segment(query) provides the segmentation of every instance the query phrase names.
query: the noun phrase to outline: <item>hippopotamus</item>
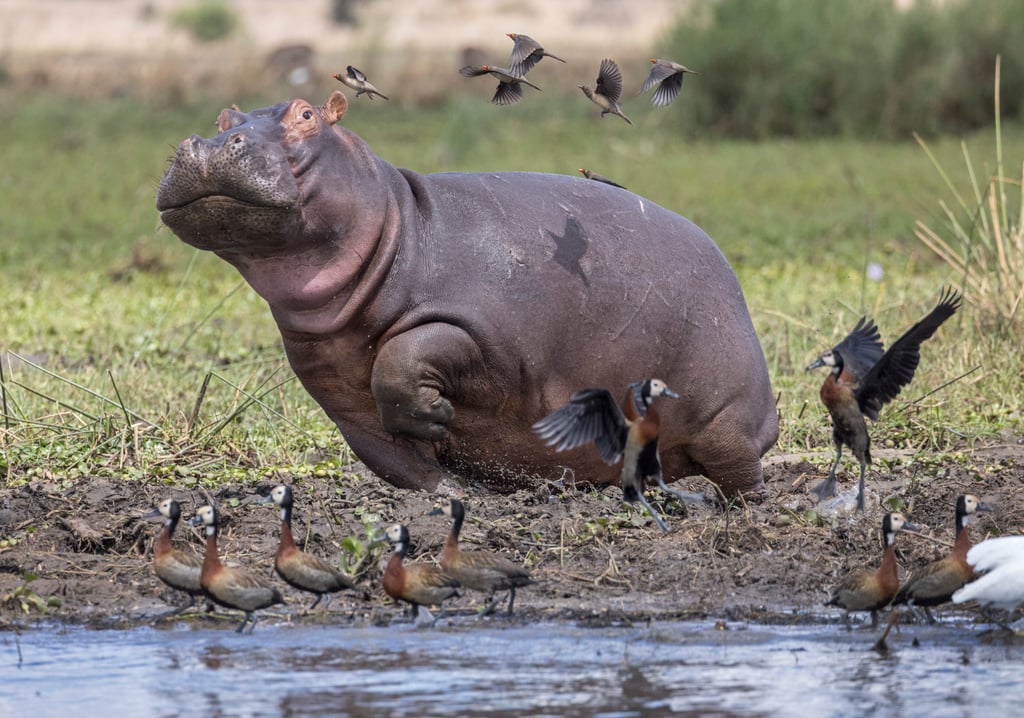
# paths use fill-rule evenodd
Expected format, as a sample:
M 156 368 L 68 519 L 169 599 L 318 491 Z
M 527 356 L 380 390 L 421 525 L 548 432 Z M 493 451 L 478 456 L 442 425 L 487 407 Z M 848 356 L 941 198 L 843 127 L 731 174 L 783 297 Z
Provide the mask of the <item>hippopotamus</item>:
M 761 457 L 778 437 L 778 418 L 764 356 L 735 273 L 713 240 L 692 222 L 634 193 L 579 177 L 529 172 L 421 173 L 395 167 L 378 157 L 360 137 L 337 124 L 347 109 L 345 94 L 336 90 L 322 106 L 298 99 L 244 113 L 235 106 L 219 113 L 217 135 L 207 140 L 195 134 L 181 142 L 159 186 L 156 204 L 163 222 L 185 243 L 214 253 L 234 266 L 269 306 L 293 372 L 336 425 L 353 452 L 369 469 L 394 486 L 427 490 L 476 486 L 505 493 L 568 476 L 581 483 L 617 484 L 620 472 L 587 446 L 558 454 L 535 435 L 531 426 L 585 387 L 607 387 L 617 396 L 638 379 L 659 376 L 681 396 L 662 407 L 660 449 L 666 482 L 703 473 L 727 495 L 763 493 Z

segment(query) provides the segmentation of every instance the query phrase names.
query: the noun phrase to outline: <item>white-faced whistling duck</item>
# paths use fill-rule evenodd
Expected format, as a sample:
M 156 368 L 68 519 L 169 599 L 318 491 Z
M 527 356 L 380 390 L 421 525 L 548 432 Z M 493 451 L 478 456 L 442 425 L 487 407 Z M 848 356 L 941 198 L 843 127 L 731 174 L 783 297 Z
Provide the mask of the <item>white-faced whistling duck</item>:
M 906 604 L 912 608 L 918 606 L 923 608 L 929 622 L 935 622 L 929 608 L 950 601 L 953 593 L 975 577 L 975 573 L 967 561 L 967 556 L 970 545 L 968 523 L 970 515 L 978 511 L 993 511 L 992 507 L 983 503 L 975 496 L 967 494 L 957 497 L 955 516 L 956 526 L 956 535 L 952 551 L 949 555 L 915 570 L 901 586 L 893 600 L 893 605 Z
M 158 578 L 172 588 L 185 593 L 189 596 L 189 602 L 174 612 L 181 613 L 195 605 L 195 597 L 204 595 L 200 582 L 202 558 L 194 553 L 189 553 L 173 548 L 172 538 L 181 516 L 180 504 L 175 499 L 166 499 L 154 510 L 144 515 L 144 518 L 165 517 L 164 526 L 153 545 L 154 563 L 154 571 Z
M 281 509 L 280 539 L 275 558 L 275 569 L 279 576 L 290 585 L 299 590 L 315 594 L 315 599 L 307 610 L 311 610 L 316 607 L 322 598 L 326 597 L 325 610 L 329 607 L 333 593 L 354 587 L 352 580 L 323 559 L 300 550 L 296 545 L 291 528 L 291 517 L 293 505 L 293 493 L 291 487 L 280 485 L 272 490 L 263 503 L 273 502 Z
M 993 621 L 1008 629 L 1013 612 L 1024 603 L 1024 536 L 1004 536 L 985 540 L 972 547 L 967 554 L 967 562 L 980 577 L 968 583 L 953 594 L 952 601 L 957 604 L 976 600 L 986 615 L 990 609 L 1000 609 L 1005 611 L 1005 622 Z
M 219 559 L 217 546 L 218 514 L 214 506 L 208 505 L 199 508 L 194 518 L 189 522 L 193 525 L 205 525 L 206 550 L 201 569 L 201 585 L 207 597 L 222 606 L 243 611 L 245 616 L 235 631 L 241 633 L 248 623 L 250 633 L 256 624 L 254 612 L 283 602 L 282 594 L 264 578 L 246 570 L 225 566 Z
M 882 532 L 884 543 L 881 563 L 876 570 L 865 569 L 850 573 L 835 589 L 825 606 L 837 606 L 846 610 L 847 614 L 852 611 L 871 611 L 872 626 L 877 626 L 877 611 L 887 606 L 896 594 L 899 587 L 899 583 L 894 544 L 896 532 L 903 530 L 910 531 L 920 531 L 917 526 L 909 522 L 903 514 L 898 512 L 891 512 L 884 515 L 882 522 Z
M 443 513 L 451 517 L 452 525 L 440 558 L 440 564 L 443 571 L 457 580 L 464 587 L 488 594 L 488 604 L 482 609 L 481 614 L 492 612 L 498 601 L 495 592 L 509 590 L 507 616 L 512 614 L 516 588 L 534 584 L 527 569 L 503 556 L 487 551 L 460 551 L 459 536 L 465 517 L 465 509 L 462 501 L 452 498 L 448 506 L 430 513 Z
M 957 292 L 947 288 L 942 294 L 939 304 L 925 317 L 908 330 L 885 351 L 875 322 L 863 316 L 843 341 L 823 354 L 807 367 L 809 371 L 825 365 L 831 369 L 820 390 L 820 398 L 831 415 L 836 456 L 826 480 L 811 490 L 821 499 L 835 495 L 836 474 L 843 446 L 848 446 L 861 465 L 857 506 L 860 511 L 864 509 L 864 485 L 866 466 L 871 463 L 869 435 L 864 417 L 877 421 L 882 407 L 897 396 L 903 387 L 911 382 L 920 359 L 919 347 L 960 307 L 961 297 Z
M 386 540 L 393 546 L 393 552 L 387 564 L 382 579 L 382 583 L 386 593 L 392 598 L 410 604 L 413 619 L 417 619 L 419 606 L 442 605 L 444 600 L 458 595 L 459 582 L 436 567 L 424 564 L 403 564 L 408 549 L 410 540 L 408 529 L 399 523 L 388 527 L 385 533 Z
M 658 448 L 660 416 L 652 405 L 653 398 L 660 396 L 679 398 L 678 394 L 668 388 L 662 380 L 653 378 L 630 384 L 621 410 L 607 389 L 585 389 L 572 396 L 569 403 L 535 423 L 532 428 L 543 441 L 557 451 L 569 450 L 593 441 L 602 459 L 609 465 L 623 459 L 621 481 L 625 501 L 641 503 L 662 531 L 668 532 L 666 524 L 644 497 L 645 481 L 653 477 L 660 488 L 686 503 L 703 502 L 703 494 L 688 494 L 670 489 L 664 482 Z

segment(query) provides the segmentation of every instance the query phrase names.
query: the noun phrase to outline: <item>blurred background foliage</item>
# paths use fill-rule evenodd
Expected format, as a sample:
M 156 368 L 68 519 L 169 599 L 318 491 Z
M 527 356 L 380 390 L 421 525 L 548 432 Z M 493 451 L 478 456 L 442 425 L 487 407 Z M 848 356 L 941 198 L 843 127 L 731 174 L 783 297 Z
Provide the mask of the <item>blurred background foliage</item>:
M 666 42 L 666 51 L 709 78 L 689 79 L 685 86 L 687 101 L 679 125 L 693 133 L 745 138 L 827 136 L 841 134 L 872 137 L 906 137 L 912 131 L 924 134 L 963 132 L 992 124 L 993 99 L 992 75 L 995 55 L 1003 56 L 1003 118 L 1020 118 L 1024 91 L 1024 5 L 1018 0 L 973 0 L 955 3 L 918 0 L 903 10 L 890 0 L 861 0 L 841 2 L 718 0 L 694 5 L 694 12 L 682 16 Z

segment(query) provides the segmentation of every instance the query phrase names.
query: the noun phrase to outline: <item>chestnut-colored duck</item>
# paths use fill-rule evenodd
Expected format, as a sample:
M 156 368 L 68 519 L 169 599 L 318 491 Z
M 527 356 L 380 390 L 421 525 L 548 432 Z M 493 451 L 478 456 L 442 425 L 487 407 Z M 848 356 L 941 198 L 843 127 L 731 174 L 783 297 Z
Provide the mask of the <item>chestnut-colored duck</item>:
M 459 582 L 436 567 L 424 564 L 405 564 L 404 559 L 408 551 L 410 537 L 407 527 L 398 523 L 388 527 L 385 533 L 386 540 L 393 546 L 393 551 L 383 574 L 382 583 L 386 593 L 392 598 L 410 605 L 413 619 L 417 619 L 419 606 L 442 605 L 445 600 L 458 595 Z
M 462 501 L 452 498 L 448 506 L 431 513 L 443 513 L 451 517 L 452 525 L 440 558 L 442 571 L 458 580 L 461 586 L 486 593 L 488 597 L 488 603 L 480 614 L 490 614 L 498 604 L 495 592 L 509 590 L 507 616 L 512 614 L 516 588 L 533 584 L 529 570 L 501 555 L 487 551 L 462 551 L 459 546 L 459 536 L 465 517 L 465 508 Z
M 918 606 L 923 607 L 929 623 L 934 621 L 930 608 L 950 601 L 954 592 L 976 577 L 975 571 L 968 562 L 967 555 L 971 546 L 968 528 L 969 517 L 977 511 L 993 511 L 992 507 L 980 501 L 976 496 L 968 494 L 959 496 L 956 503 L 956 536 L 951 554 L 939 560 L 930 563 L 913 572 L 900 588 L 893 600 L 893 605 L 906 604 L 912 608 Z
M 658 449 L 660 416 L 652 405 L 653 400 L 660 396 L 679 398 L 661 379 L 651 378 L 630 384 L 621 410 L 607 389 L 585 389 L 571 396 L 569 403 L 533 424 L 532 429 L 546 444 L 560 451 L 576 448 L 592 441 L 605 462 L 612 465 L 622 459 L 621 483 L 624 500 L 642 504 L 661 530 L 667 533 L 668 527 L 644 496 L 646 481 L 653 478 L 660 488 L 685 503 L 704 502 L 703 495 L 676 491 L 665 485 Z
M 154 510 L 144 515 L 144 518 L 164 517 L 164 527 L 154 543 L 153 548 L 154 559 L 153 563 L 155 573 L 160 580 L 173 589 L 186 593 L 189 597 L 188 603 L 177 609 L 174 613 L 184 612 L 195 605 L 195 597 L 204 595 L 200 582 L 202 558 L 194 553 L 187 553 L 173 547 L 172 538 L 181 517 L 180 503 L 173 499 L 166 499 Z
M 967 561 L 980 576 L 955 592 L 951 599 L 955 603 L 977 601 L 984 614 L 988 615 L 990 620 L 1009 630 L 1014 611 L 1024 603 L 1024 536 L 1017 535 L 991 538 L 975 545 L 967 552 Z M 1005 611 L 1005 619 L 999 622 L 988 614 L 993 608 Z
M 325 610 L 329 607 L 333 593 L 354 587 L 353 581 L 320 557 L 301 551 L 295 543 L 291 527 L 291 518 L 293 507 L 293 493 L 291 487 L 280 485 L 272 490 L 263 503 L 273 502 L 281 509 L 280 539 L 275 558 L 275 570 L 282 579 L 296 589 L 315 594 L 315 599 L 307 610 L 312 610 L 325 598 Z
M 190 523 L 194 525 L 205 525 L 206 550 L 201 569 L 200 582 L 206 596 L 221 606 L 243 611 L 245 615 L 235 632 L 241 633 L 248 623 L 251 634 L 256 622 L 255 611 L 283 602 L 282 593 L 267 580 L 247 570 L 225 566 L 219 559 L 217 543 L 218 523 L 218 513 L 214 505 L 201 506 Z
M 870 441 L 865 416 L 877 421 L 883 406 L 895 398 L 913 378 L 920 359 L 920 347 L 960 306 L 961 296 L 953 290 L 944 290 L 937 306 L 925 317 L 910 328 L 884 352 L 877 325 L 863 316 L 846 338 L 805 368 L 809 371 L 825 365 L 831 369 L 820 389 L 820 397 L 830 414 L 833 424 L 833 441 L 836 448 L 836 455 L 826 480 L 812 489 L 819 499 L 835 496 L 836 490 L 836 473 L 844 445 L 850 447 L 860 466 L 857 508 L 864 511 L 864 487 L 866 468 L 871 462 Z
M 909 522 L 903 514 L 898 512 L 891 512 L 884 515 L 882 522 L 882 531 L 884 546 L 881 563 L 877 569 L 858 570 L 848 575 L 834 590 L 825 606 L 839 606 L 848 612 L 857 611 L 871 611 L 872 626 L 877 626 L 877 611 L 889 605 L 899 588 L 899 583 L 894 544 L 896 533 L 901 530 L 912 531 L 920 531 L 917 526 Z

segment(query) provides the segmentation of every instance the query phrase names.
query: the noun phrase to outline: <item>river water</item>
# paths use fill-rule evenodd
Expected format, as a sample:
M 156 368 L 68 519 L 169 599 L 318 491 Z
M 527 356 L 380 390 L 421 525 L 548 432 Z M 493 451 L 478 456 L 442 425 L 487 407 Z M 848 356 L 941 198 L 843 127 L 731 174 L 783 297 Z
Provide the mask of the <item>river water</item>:
M 454 626 L 333 627 L 260 623 L 252 635 L 238 635 L 226 626 L 178 622 L 162 629 L 100 630 L 55 625 L 0 634 L 0 716 L 410 716 L 601 716 L 609 718 L 664 715 L 703 716 L 1011 716 L 1024 714 L 1024 638 L 964 622 L 905 626 L 889 637 L 885 654 L 873 649 L 878 631 L 832 625 L 779 626 L 737 623 L 677 622 L 615 628 L 584 628 L 568 622 L 501 627 L 497 622 L 478 625 L 469 620 Z

